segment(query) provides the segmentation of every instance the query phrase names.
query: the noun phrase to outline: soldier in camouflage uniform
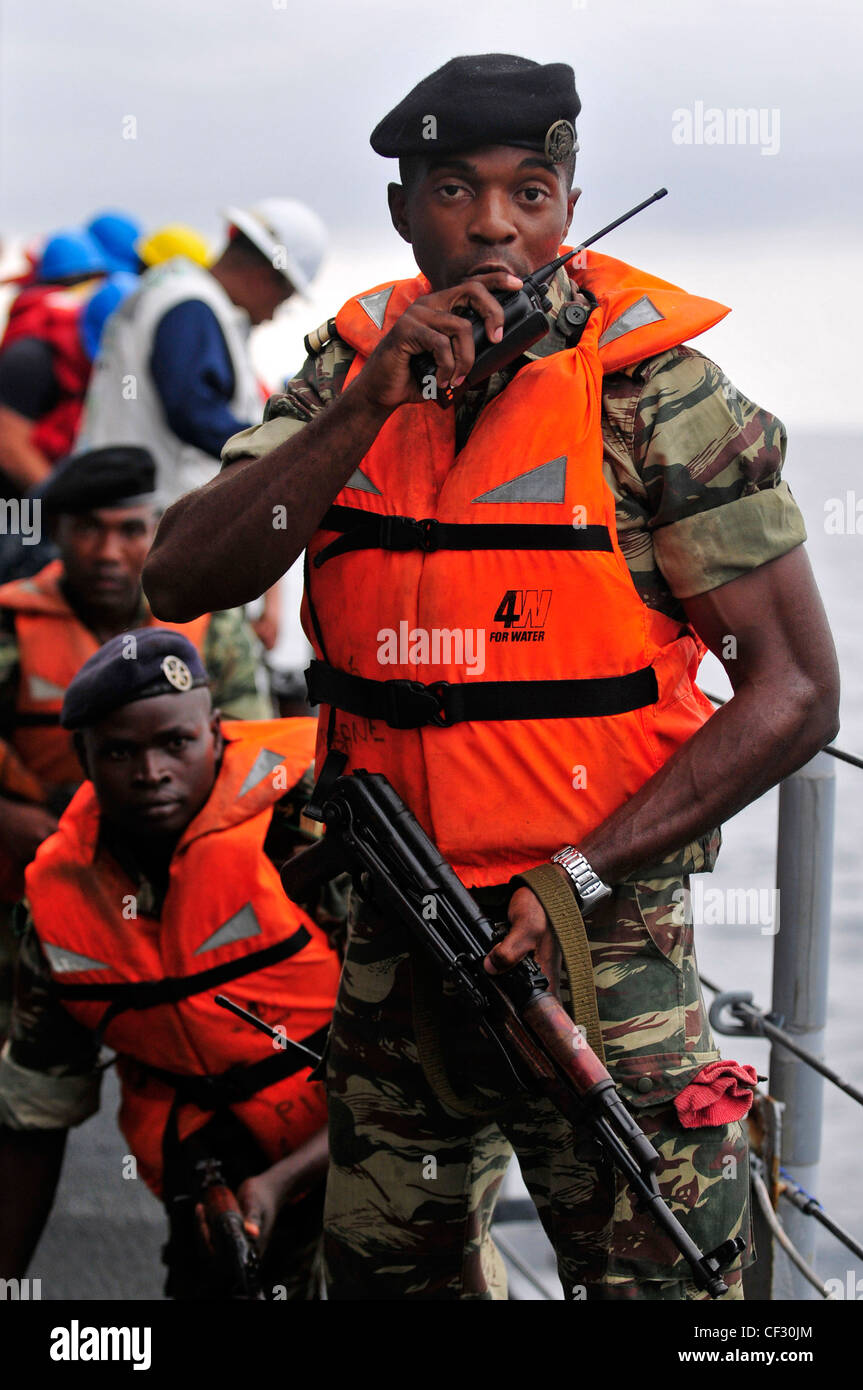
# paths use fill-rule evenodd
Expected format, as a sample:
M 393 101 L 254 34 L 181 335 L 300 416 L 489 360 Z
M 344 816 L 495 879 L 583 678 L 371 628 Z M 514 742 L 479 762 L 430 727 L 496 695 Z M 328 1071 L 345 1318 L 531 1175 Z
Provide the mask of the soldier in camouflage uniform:
M 804 523 L 781 474 L 786 438 L 781 423 L 735 390 L 711 360 L 680 345 L 602 378 L 603 477 L 614 498 L 618 543 L 643 604 L 696 631 L 722 657 L 721 633 L 746 629 L 735 596 L 743 585 L 760 621 L 756 642 L 741 639 L 737 665 L 726 663 L 736 689 L 765 680 L 760 655 L 779 679 L 806 691 L 782 726 L 769 693 L 734 701 L 701 729 L 667 766 L 578 845 L 613 892 L 586 920 L 606 1063 L 625 1100 L 662 1156 L 659 1187 L 702 1250 L 741 1234 L 748 1248 L 725 1276 L 733 1299 L 742 1297 L 741 1268 L 751 1261 L 746 1141 L 740 1123 L 683 1127 L 673 1101 L 718 1053 L 708 1025 L 684 897 L 691 873 L 711 871 L 720 845 L 719 822 L 813 755 L 835 732 L 837 685 L 834 652 L 802 550 Z M 329 1298 L 505 1298 L 504 1272 L 489 1233 L 496 1194 L 513 1148 L 556 1254 L 567 1299 L 701 1299 L 682 1260 L 633 1203 L 627 1186 L 602 1159 L 591 1136 L 573 1130 L 546 1101 L 518 1099 L 441 989 L 409 955 L 400 923 L 379 917 L 371 903 L 355 901 L 329 1050 L 330 1169 L 326 1219 Z M 208 498 L 185 499 L 158 536 L 144 579 L 159 611 L 188 612 L 212 589 L 224 599 L 256 582 L 262 588 L 308 539 L 375 436 L 371 401 L 383 411 L 384 351 L 418 351 L 419 326 L 451 303 L 433 292 L 422 315 L 405 311 L 353 383 L 343 390 L 354 353 L 329 324 L 309 337 L 310 355 L 299 375 L 268 403 L 263 424 L 228 441 L 223 472 Z M 471 65 L 476 83 L 430 97 L 422 83 L 396 111 L 406 131 L 409 103 L 416 129 L 429 111 L 474 133 L 459 146 L 490 181 L 499 146 L 529 146 L 537 110 L 514 132 L 511 74 L 524 60 L 494 55 L 447 64 Z M 561 270 L 550 287 L 550 333 L 501 371 L 472 389 L 454 378 L 457 448 L 525 363 L 566 347 L 555 321 L 566 301 L 581 297 Z M 512 925 L 490 962 L 502 970 L 532 947 L 548 954 L 546 923 L 531 892 L 501 884 L 472 891 L 493 918 Z M 191 577 L 181 559 L 197 526 L 227 537 L 210 564 Z M 277 501 L 304 514 L 291 540 L 266 538 L 270 509 Z M 442 1088 L 419 1015 L 436 1017 L 448 1082 Z M 482 844 L 482 786 L 465 790 L 465 809 Z M 388 737 L 385 722 L 354 718 L 373 744 Z M 564 64 L 542 68 L 536 91 L 550 93 Z M 480 176 L 461 171 L 451 179 L 479 197 Z M 789 585 L 804 641 L 796 641 L 786 610 Z M 514 265 L 506 242 L 488 247 L 495 264 Z M 489 106 L 476 97 L 496 75 L 500 83 Z M 229 515 L 244 518 L 230 538 L 220 523 Z M 688 749 L 699 743 L 707 762 L 687 762 Z M 556 116 L 539 96 L 549 130 Z M 470 300 L 485 317 L 482 296 Z

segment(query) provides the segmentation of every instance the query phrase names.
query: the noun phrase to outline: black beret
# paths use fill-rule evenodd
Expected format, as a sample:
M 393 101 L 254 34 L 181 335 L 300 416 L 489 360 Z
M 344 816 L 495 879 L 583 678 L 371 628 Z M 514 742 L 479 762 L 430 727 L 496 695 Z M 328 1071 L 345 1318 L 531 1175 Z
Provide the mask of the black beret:
M 87 451 L 67 457 L 57 464 L 48 478 L 28 495 L 41 499 L 44 510 L 48 513 L 78 513 L 96 508 L 106 508 L 133 505 L 138 501 L 151 500 L 155 491 L 156 467 L 154 458 L 147 449 L 134 446 L 115 445 Z
M 66 690 L 61 713 L 61 725 L 67 729 L 80 729 L 91 725 L 118 708 L 145 698 L 171 693 L 180 693 L 210 683 L 196 648 L 184 635 L 167 628 L 149 627 L 113 637 L 84 663 Z
M 544 151 L 551 163 L 560 162 L 578 148 L 574 125 L 581 106 L 575 86 L 573 69 L 565 63 L 540 64 L 515 55 L 484 54 L 455 57 L 418 84 L 377 126 L 369 139 L 373 149 L 382 156 L 393 157 L 422 154 L 434 157 L 499 143 Z

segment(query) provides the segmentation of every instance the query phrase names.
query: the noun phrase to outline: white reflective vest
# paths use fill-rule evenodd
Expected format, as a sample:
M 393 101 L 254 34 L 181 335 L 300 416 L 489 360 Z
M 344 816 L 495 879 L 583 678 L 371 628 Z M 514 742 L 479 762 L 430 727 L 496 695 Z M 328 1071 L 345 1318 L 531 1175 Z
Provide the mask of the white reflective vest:
M 243 423 L 259 423 L 264 405 L 247 348 L 250 322 L 245 311 L 235 306 L 216 279 L 205 269 L 180 256 L 154 268 L 142 276 L 140 287 L 109 318 L 86 398 L 83 423 L 76 442 L 76 450 L 122 444 L 147 447 L 157 462 L 157 489 L 165 506 L 185 493 L 208 482 L 219 470 L 219 460 L 180 439 L 171 429 L 149 368 L 157 328 L 166 313 L 177 305 L 192 300 L 205 302 L 216 316 L 229 353 L 234 377 L 234 392 L 228 406 Z

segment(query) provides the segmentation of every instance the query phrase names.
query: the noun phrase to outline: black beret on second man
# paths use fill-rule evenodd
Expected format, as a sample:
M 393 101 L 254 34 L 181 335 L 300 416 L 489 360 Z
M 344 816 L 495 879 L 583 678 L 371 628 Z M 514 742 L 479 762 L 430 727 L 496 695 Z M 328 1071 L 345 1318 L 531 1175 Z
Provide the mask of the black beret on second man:
M 389 158 L 415 155 L 440 156 L 496 143 L 543 151 L 551 163 L 562 162 L 578 148 L 574 123 L 581 109 L 572 67 L 563 63 L 540 64 L 517 55 L 486 54 L 455 57 L 418 84 L 377 126 L 369 139 L 374 151 Z
M 43 509 L 50 514 L 75 514 L 99 508 L 130 506 L 154 500 L 156 472 L 155 460 L 148 450 L 137 446 L 113 445 L 69 456 L 58 463 L 48 478 L 28 495 L 41 499 Z
M 118 708 L 142 699 L 171 693 L 178 694 L 210 683 L 196 648 L 185 636 L 169 629 L 150 627 L 119 635 L 111 639 L 86 661 L 67 688 L 61 712 L 61 726 L 71 730 L 89 727 Z

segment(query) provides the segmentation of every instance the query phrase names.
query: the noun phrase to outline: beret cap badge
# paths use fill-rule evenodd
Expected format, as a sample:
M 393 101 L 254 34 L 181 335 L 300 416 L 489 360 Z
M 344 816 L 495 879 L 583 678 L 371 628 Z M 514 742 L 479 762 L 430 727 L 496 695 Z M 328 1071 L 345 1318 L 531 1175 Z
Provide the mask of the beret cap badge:
M 553 165 L 565 161 L 577 148 L 574 125 L 564 118 L 553 123 L 546 132 L 544 144 L 544 151 L 547 158 Z
M 160 667 L 167 681 L 178 691 L 186 691 L 192 688 L 192 674 L 186 663 L 179 657 L 175 655 L 168 655 L 160 662 Z

